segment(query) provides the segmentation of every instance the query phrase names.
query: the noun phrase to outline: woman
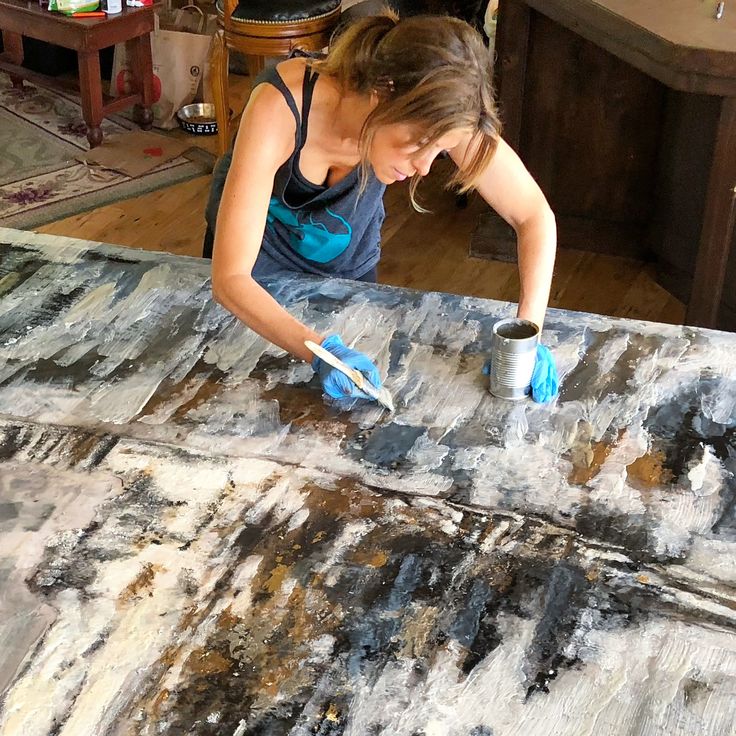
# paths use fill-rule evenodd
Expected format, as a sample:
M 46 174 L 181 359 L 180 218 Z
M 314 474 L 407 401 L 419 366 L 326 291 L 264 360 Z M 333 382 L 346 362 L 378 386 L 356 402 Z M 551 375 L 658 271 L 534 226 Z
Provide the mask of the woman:
M 380 253 L 380 230 L 384 215 L 382 196 L 386 185 L 412 177 L 411 196 L 437 156 L 446 151 L 458 167 L 453 183 L 463 192 L 473 187 L 517 232 L 521 289 L 517 315 L 542 327 L 550 288 L 556 245 L 555 220 L 544 196 L 515 153 L 500 137 L 491 81 L 492 63 L 479 34 L 463 21 L 445 17 L 414 17 L 401 20 L 388 11 L 381 15 L 359 19 L 338 37 L 325 60 L 290 59 L 265 72 L 258 80 L 246 107 L 233 152 L 220 162 L 208 208 L 209 232 L 204 251 L 213 246 L 212 286 L 215 299 L 257 333 L 303 360 L 313 359 L 304 340 L 319 343 L 380 386 L 379 372 L 368 357 L 343 345 L 338 336 L 323 337 L 290 315 L 258 284 L 258 278 L 285 270 L 374 282 Z M 317 359 L 312 362 L 326 392 L 333 397 L 362 396 L 347 378 Z

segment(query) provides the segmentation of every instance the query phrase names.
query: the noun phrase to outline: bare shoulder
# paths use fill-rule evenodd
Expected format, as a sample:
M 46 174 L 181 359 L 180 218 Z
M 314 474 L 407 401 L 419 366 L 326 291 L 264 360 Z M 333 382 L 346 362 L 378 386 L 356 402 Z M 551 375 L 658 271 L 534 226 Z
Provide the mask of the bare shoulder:
M 282 92 L 272 84 L 263 81 L 252 92 L 246 106 L 244 117 L 249 117 L 269 125 L 277 126 L 280 130 L 285 127 L 293 133 L 296 127 L 296 120 Z M 306 58 L 294 58 L 279 63 L 276 67 L 277 72 L 294 99 L 297 109 L 301 109 L 303 80 L 306 66 Z
M 500 135 L 497 139 L 494 155 L 491 161 L 491 165 L 496 165 L 497 168 L 508 171 L 509 169 L 520 172 L 526 172 L 526 169 L 518 155 L 510 145 Z
M 255 107 L 259 110 L 273 110 L 276 114 L 287 112 L 293 121 L 294 117 L 283 94 L 275 85 L 268 82 L 262 82 L 252 91 L 247 108 Z M 306 66 L 306 58 L 295 58 L 278 63 L 275 70 L 293 98 L 298 110 L 302 108 L 302 93 L 303 83 Z
M 294 132 L 296 125 L 296 121 L 282 93 L 273 85 L 266 83 L 260 83 L 251 93 L 244 111 L 244 122 L 249 119 L 265 125 L 261 134 L 268 134 L 269 128 L 273 126 L 279 129 L 283 127 L 290 128 Z
M 252 92 L 246 105 L 240 125 L 237 144 L 242 148 L 246 140 L 252 145 L 275 153 L 283 163 L 294 150 L 297 123 L 293 113 L 281 91 L 270 83 L 261 83 Z
M 276 70 L 284 83 L 291 93 L 294 98 L 298 109 L 301 109 L 303 81 L 307 64 L 307 59 L 303 57 L 296 57 L 294 58 L 285 60 L 276 64 Z

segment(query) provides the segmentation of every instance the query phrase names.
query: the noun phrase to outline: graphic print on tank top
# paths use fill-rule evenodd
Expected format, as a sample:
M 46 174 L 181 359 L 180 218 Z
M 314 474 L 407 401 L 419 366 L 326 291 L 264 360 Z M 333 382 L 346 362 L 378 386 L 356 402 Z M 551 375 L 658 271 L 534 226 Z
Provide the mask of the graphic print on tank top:
M 290 247 L 303 258 L 319 263 L 326 263 L 333 260 L 345 252 L 351 243 L 352 228 L 349 222 L 328 208 L 313 212 L 291 209 L 276 197 L 271 197 L 268 210 L 268 223 L 272 224 L 275 219 L 289 231 Z

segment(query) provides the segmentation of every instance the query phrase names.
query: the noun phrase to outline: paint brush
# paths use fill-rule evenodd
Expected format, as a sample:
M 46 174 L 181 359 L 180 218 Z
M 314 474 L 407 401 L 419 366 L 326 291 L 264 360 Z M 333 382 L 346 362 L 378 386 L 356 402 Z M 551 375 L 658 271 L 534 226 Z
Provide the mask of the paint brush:
M 338 370 L 348 377 L 362 391 L 390 411 L 393 412 L 395 409 L 392 397 L 389 391 L 384 387 L 379 388 L 375 386 L 359 371 L 348 366 L 330 352 L 312 341 L 306 340 L 305 344 L 308 349 L 319 358 L 329 365 Z

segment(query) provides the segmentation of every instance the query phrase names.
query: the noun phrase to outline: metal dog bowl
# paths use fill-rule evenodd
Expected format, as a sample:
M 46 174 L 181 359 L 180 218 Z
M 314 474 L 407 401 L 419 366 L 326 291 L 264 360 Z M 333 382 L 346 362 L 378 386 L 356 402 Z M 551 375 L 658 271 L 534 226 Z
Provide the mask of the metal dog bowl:
M 217 133 L 217 125 L 214 105 L 210 103 L 196 103 L 186 105 L 179 109 L 177 113 L 177 117 L 180 127 L 188 133 L 199 135 L 212 135 Z

